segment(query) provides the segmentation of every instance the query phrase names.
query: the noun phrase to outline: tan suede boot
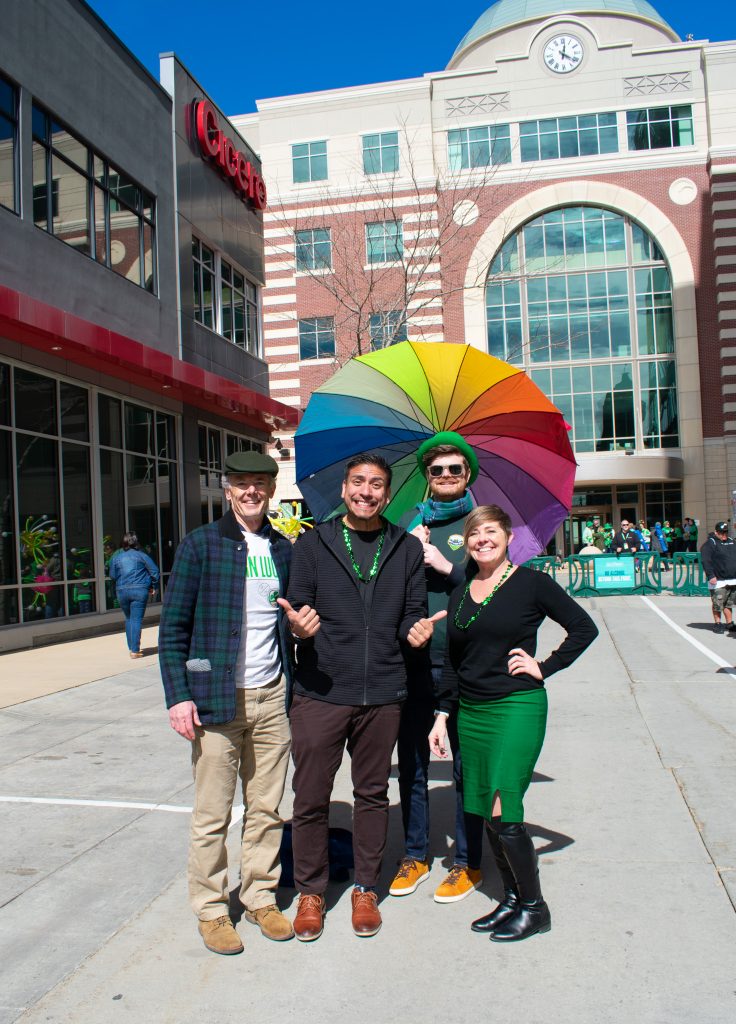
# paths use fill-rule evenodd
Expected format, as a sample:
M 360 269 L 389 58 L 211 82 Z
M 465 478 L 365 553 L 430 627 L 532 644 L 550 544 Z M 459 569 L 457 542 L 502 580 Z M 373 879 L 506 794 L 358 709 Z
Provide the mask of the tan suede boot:
M 213 920 L 199 921 L 198 928 L 207 949 L 218 954 L 229 955 L 237 954 L 243 951 L 244 947 L 235 929 L 229 916 L 224 915 Z
M 254 911 L 246 911 L 244 916 L 249 922 L 257 925 L 265 937 L 275 941 L 283 941 L 293 938 L 294 932 L 291 922 L 286 918 L 275 904 L 272 904 Z

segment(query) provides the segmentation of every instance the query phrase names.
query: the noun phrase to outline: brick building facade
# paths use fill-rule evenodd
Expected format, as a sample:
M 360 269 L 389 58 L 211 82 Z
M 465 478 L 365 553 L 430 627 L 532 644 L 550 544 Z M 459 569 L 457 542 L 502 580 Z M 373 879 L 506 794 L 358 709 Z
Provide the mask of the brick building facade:
M 695 517 L 704 527 L 730 515 L 736 464 L 736 43 L 681 40 L 658 12 L 642 0 L 555 1 L 501 0 L 486 11 L 461 41 L 445 70 L 414 79 L 260 101 L 257 113 L 233 118 L 259 152 L 270 179 L 270 207 L 265 219 L 264 339 L 273 396 L 291 406 L 304 409 L 312 391 L 355 353 L 403 339 L 469 343 L 523 367 L 565 414 L 579 465 L 573 515 L 556 539 L 565 552 L 579 544 L 580 525 L 594 510 L 610 520 Z M 279 498 L 298 498 L 290 434 L 277 438 L 283 464 Z

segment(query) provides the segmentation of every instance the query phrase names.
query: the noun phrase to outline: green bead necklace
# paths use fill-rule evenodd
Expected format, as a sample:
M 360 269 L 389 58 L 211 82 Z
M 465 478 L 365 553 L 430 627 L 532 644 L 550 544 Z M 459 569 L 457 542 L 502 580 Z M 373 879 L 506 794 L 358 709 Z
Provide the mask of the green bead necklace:
M 469 619 L 465 624 L 461 623 L 459 619 L 460 612 L 463 606 L 465 599 L 469 592 L 472 581 L 467 584 L 455 614 L 454 621 L 455 626 L 462 630 L 467 630 L 470 626 L 478 617 L 483 608 L 488 604 L 510 573 L 513 568 L 513 564 L 509 562 L 505 571 L 497 583 L 490 592 L 483 600 L 475 613 Z
M 343 522 L 342 528 L 345 544 L 355 573 L 359 580 L 364 583 L 370 582 L 376 574 L 379 560 L 385 537 L 386 529 L 383 525 L 380 535 L 377 548 L 370 571 L 367 577 L 363 575 L 362 571 L 355 558 L 348 529 Z

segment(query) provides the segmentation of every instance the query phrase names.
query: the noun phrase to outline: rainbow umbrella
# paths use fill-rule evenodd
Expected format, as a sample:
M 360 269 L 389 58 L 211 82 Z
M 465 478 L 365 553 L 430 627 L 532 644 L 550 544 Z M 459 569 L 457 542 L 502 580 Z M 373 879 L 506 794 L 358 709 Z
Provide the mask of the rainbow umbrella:
M 559 525 L 569 515 L 576 465 L 563 416 L 524 372 L 467 344 L 404 342 L 354 358 L 313 393 L 295 436 L 297 482 L 317 522 L 345 511 L 340 495 L 346 459 L 367 450 L 381 454 L 393 468 L 392 498 L 384 515 L 393 522 L 427 496 L 426 480 L 416 463 L 416 450 L 424 440 L 445 429 L 460 433 L 475 449 L 481 469 L 471 489 L 475 504 L 498 504 L 510 514 L 515 534 L 510 554 L 517 564 L 541 553 Z

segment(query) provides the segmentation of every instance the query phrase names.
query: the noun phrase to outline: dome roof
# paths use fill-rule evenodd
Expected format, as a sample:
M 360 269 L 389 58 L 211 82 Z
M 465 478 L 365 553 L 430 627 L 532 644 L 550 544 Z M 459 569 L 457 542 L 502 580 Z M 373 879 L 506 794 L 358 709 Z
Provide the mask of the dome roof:
M 677 38 L 673 30 L 655 9 L 645 0 L 498 0 L 481 15 L 459 44 L 450 62 L 451 66 L 461 52 L 478 40 L 512 25 L 565 13 L 583 14 L 587 13 L 622 14 L 653 23 L 667 29 L 672 37 Z

